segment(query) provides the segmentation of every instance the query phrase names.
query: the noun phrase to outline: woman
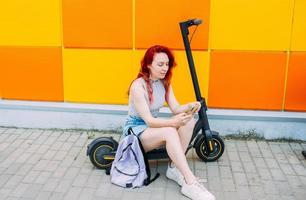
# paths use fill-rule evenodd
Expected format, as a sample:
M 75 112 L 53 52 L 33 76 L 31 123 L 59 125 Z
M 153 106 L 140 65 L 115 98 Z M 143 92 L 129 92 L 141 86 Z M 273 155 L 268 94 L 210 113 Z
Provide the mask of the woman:
M 141 63 L 141 68 L 137 77 L 130 86 L 129 91 L 129 113 L 124 126 L 123 132 L 126 136 L 129 128 L 131 126 L 135 134 L 139 137 L 146 152 L 150 151 L 161 146 L 165 145 L 168 154 L 172 162 L 168 166 L 166 177 L 176 182 L 180 185 L 182 194 L 192 199 L 204 199 L 206 200 L 215 199 L 213 195 L 207 191 L 205 187 L 199 183 L 197 179 L 189 168 L 185 154 L 187 148 L 190 141 L 195 123 L 193 113 L 197 113 L 202 105 L 198 102 L 194 102 L 183 105 L 179 105 L 175 97 L 170 83 L 172 75 L 172 68 L 176 65 L 173 54 L 167 47 L 157 45 L 151 47 L 147 50 Z M 174 116 L 169 119 L 158 118 L 159 109 L 163 106 L 166 101 Z M 190 112 L 191 109 L 196 112 Z

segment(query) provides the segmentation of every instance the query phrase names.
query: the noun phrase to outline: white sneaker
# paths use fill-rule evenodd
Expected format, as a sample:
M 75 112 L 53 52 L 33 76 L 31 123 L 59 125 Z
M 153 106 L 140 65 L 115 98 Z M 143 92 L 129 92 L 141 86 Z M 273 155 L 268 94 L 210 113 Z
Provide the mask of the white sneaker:
M 194 183 L 189 185 L 189 184 L 184 183 L 181 189 L 181 193 L 189 198 L 193 200 L 215 200 L 215 199 L 214 195 L 209 192 L 203 185 L 196 181 Z
M 166 177 L 176 182 L 181 186 L 182 186 L 185 181 L 184 182 L 184 178 L 183 176 L 180 172 L 176 167 L 170 167 L 170 165 L 169 163 L 166 173 Z

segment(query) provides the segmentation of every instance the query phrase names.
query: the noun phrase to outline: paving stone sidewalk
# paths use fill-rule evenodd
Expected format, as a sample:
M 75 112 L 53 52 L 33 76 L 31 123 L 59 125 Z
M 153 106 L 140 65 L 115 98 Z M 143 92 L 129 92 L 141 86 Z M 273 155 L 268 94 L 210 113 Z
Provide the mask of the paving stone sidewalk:
M 65 131 L 59 130 L 0 128 L 0 199 L 55 200 L 97 199 L 101 200 L 110 199 L 138 199 L 167 200 L 188 199 L 181 195 L 179 186 L 165 177 L 165 173 L 167 166 L 167 160 L 151 161 L 153 175 L 157 170 L 162 176 L 149 186 L 136 189 L 124 189 L 111 184 L 108 176 L 102 171 L 94 168 L 86 155 L 87 145 L 95 138 L 101 136 L 102 132 L 69 130 Z M 306 200 L 306 161 L 301 154 L 302 149 L 306 149 L 306 143 L 271 142 L 259 141 L 225 140 L 226 149 L 223 155 L 217 162 L 207 163 L 201 162 L 197 157 L 194 151 L 190 151 L 188 155 L 188 163 L 197 176 L 206 180 L 205 186 L 215 195 L 218 200 L 274 200 Z M 105 134 L 112 135 L 119 140 L 119 134 Z

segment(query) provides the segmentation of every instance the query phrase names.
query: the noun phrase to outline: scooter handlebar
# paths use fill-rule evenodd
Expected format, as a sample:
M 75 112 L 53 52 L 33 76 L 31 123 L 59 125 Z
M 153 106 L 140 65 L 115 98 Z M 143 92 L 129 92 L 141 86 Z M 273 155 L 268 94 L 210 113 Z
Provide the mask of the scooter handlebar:
M 202 22 L 202 20 L 200 19 L 194 19 L 193 21 L 194 25 L 200 25 Z
M 200 19 L 192 19 L 188 20 L 180 23 L 183 24 L 186 26 L 187 26 L 187 28 L 190 26 L 196 25 L 200 25 L 202 22 L 202 20 Z

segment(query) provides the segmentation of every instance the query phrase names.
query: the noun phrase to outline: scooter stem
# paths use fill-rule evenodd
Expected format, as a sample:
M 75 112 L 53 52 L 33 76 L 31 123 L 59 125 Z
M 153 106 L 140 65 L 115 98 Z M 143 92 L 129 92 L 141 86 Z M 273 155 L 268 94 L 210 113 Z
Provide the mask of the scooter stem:
M 207 111 L 207 106 L 204 98 L 202 98 L 200 89 L 197 76 L 193 58 L 189 40 L 188 37 L 189 32 L 188 28 L 194 25 L 198 25 L 202 23 L 202 21 L 198 19 L 191 19 L 180 23 L 181 34 L 182 34 L 186 54 L 189 66 L 191 76 L 194 88 L 196 99 L 198 101 L 201 103 L 201 109 L 199 112 L 199 117 L 200 119 L 204 119 L 205 126 L 204 126 L 206 131 L 210 129 L 207 118 L 206 109 Z
M 181 31 L 183 38 L 183 40 L 187 57 L 187 58 L 189 65 L 191 76 L 193 83 L 194 88 L 197 101 L 201 101 L 202 99 L 199 86 L 198 81 L 196 74 L 196 70 L 194 64 L 193 58 L 189 41 L 188 36 L 189 33 L 188 28 L 189 27 L 195 24 L 191 22 L 195 20 L 186 20 L 188 21 L 181 22 L 180 25 Z
M 204 98 L 202 98 L 199 85 L 195 67 L 194 64 L 192 53 L 188 36 L 189 35 L 189 31 L 188 29 L 190 26 L 197 25 L 201 24 L 202 21 L 198 19 L 191 19 L 193 20 L 189 20 L 182 22 L 180 22 L 180 26 L 181 32 L 183 39 L 185 50 L 189 66 L 191 76 L 197 101 L 201 102 L 201 108 L 198 114 L 199 114 L 199 119 L 198 123 L 200 124 L 202 128 L 202 132 L 205 136 L 205 141 L 208 152 L 209 153 L 213 152 L 212 139 L 212 133 L 210 129 L 210 128 L 206 111 L 207 107 L 206 103 Z M 196 135 L 193 134 L 192 138 L 190 142 L 191 142 Z

